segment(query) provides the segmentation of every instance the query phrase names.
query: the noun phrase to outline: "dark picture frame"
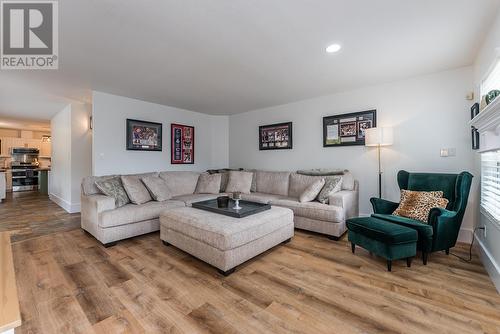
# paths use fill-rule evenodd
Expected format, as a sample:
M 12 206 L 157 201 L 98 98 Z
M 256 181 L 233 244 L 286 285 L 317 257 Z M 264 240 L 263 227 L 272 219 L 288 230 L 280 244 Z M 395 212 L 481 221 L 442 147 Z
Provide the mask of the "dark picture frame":
M 471 145 L 473 150 L 478 150 L 480 147 L 480 137 L 479 133 L 477 129 L 473 127 L 471 127 Z M 480 111 L 480 106 L 477 102 L 472 105 L 470 112 L 471 112 L 471 119 L 472 119 L 478 115 Z
M 293 149 L 293 126 L 292 122 L 285 122 L 283 123 L 279 123 L 259 126 L 259 150 L 274 150 Z
M 126 119 L 126 150 L 147 151 L 162 151 L 162 123 L 151 122 L 133 119 Z
M 323 117 L 323 147 L 351 146 L 358 145 L 365 145 L 365 130 L 372 127 L 376 127 L 376 109 L 364 111 L 342 114 Z
M 171 123 L 171 164 L 194 164 L 195 158 L 195 130 L 194 126 Z

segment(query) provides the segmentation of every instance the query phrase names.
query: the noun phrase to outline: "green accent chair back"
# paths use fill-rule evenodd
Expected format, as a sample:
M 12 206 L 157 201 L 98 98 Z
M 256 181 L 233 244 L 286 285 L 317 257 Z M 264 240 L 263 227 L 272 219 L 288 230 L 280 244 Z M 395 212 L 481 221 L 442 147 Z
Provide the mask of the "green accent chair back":
M 449 254 L 449 249 L 455 246 L 466 209 L 468 199 L 473 176 L 468 172 L 462 172 L 458 174 L 428 173 L 412 173 L 402 170 L 398 172 L 397 179 L 400 189 L 416 191 L 443 191 L 443 197 L 447 198 L 449 202 L 446 209 L 438 208 L 433 208 L 430 212 L 427 224 L 406 218 L 402 217 L 393 216 L 392 213 L 400 204 L 377 198 L 373 198 L 370 200 L 373 206 L 375 217 L 385 219 L 394 223 L 415 228 L 419 233 L 419 238 L 418 247 L 425 253 L 444 250 Z M 433 228 L 429 232 L 429 226 Z

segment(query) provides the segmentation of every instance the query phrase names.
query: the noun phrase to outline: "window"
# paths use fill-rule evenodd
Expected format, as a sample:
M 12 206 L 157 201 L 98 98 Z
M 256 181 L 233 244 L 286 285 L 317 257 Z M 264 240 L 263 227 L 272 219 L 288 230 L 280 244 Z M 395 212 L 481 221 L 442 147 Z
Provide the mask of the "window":
M 498 222 L 500 223 L 500 151 L 494 151 L 481 154 L 481 206 L 483 210 Z
M 496 89 L 500 90 L 500 62 L 498 59 L 486 77 L 482 82 L 481 84 L 480 91 L 481 96 L 485 95 L 492 90 Z

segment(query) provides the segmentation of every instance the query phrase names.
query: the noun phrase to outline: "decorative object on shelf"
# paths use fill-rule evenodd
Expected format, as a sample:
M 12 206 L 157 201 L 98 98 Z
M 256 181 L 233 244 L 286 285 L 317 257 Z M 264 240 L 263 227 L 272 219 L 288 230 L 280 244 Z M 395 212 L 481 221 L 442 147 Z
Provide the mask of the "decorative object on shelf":
M 471 119 L 472 119 L 479 114 L 480 110 L 480 108 L 479 103 L 474 103 L 472 107 L 471 108 Z
M 229 196 L 219 196 L 221 197 L 217 197 L 217 204 L 218 208 L 227 208 L 228 206 L 229 200 Z
M 366 130 L 370 128 L 376 127 L 376 110 L 370 110 L 366 111 L 323 117 L 323 147 L 349 146 L 352 145 L 364 145 L 365 143 Z
M 383 197 L 382 196 L 382 188 L 381 184 L 382 182 L 381 159 L 381 146 L 389 146 L 393 144 L 393 129 L 389 127 L 375 127 L 366 130 L 365 134 L 366 138 L 365 142 L 365 146 L 373 147 L 377 147 L 378 155 L 378 188 L 379 198 Z
M 260 126 L 259 127 L 259 150 L 267 150 L 288 149 L 292 149 L 293 145 L 292 138 L 292 122 L 285 122 L 287 123 L 282 123 Z
M 233 200 L 235 201 L 235 205 L 233 207 L 234 210 L 240 210 L 241 208 L 239 204 L 239 200 L 240 201 L 242 197 L 240 192 L 234 192 L 232 195 Z
M 474 150 L 478 150 L 480 145 L 479 133 L 477 129 L 475 127 L 471 126 L 471 139 L 472 149 Z M 471 120 L 479 114 L 480 110 L 479 103 L 474 103 L 472 107 L 471 108 Z
M 129 150 L 152 151 L 162 151 L 162 123 L 157 123 L 145 121 L 136 120 L 132 119 L 127 119 L 126 122 L 127 129 L 126 140 L 126 149 Z
M 195 152 L 194 148 L 195 142 L 195 128 L 192 126 L 183 125 L 179 124 L 171 124 L 171 164 L 194 164 L 194 156 Z
M 496 99 L 500 94 L 500 90 L 491 90 L 491 91 L 487 93 L 486 98 L 486 104 L 488 105 Z
M 488 104 L 486 100 L 486 95 L 483 95 L 480 102 L 480 111 L 482 111 L 487 105 Z

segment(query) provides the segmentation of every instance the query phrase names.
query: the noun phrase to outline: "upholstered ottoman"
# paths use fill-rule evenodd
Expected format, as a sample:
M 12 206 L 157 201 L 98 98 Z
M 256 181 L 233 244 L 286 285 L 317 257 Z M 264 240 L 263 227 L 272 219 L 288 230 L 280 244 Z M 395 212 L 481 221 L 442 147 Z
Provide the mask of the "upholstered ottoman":
M 355 246 L 357 245 L 379 256 L 384 257 L 387 261 L 387 265 L 388 271 L 391 271 L 393 260 L 403 259 L 407 259 L 407 266 L 410 267 L 412 259 L 416 254 L 418 234 L 416 230 L 396 224 L 372 217 L 360 217 L 347 220 L 348 240 L 351 242 L 352 252 L 355 253 Z
M 220 273 L 226 276 L 232 273 L 236 266 L 283 242 L 288 242 L 294 235 L 293 213 L 290 209 L 278 207 L 272 207 L 268 210 L 242 218 L 235 218 L 190 207 L 183 207 L 167 210 L 160 214 L 160 237 L 166 245 L 170 244 L 218 268 Z

